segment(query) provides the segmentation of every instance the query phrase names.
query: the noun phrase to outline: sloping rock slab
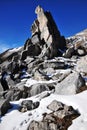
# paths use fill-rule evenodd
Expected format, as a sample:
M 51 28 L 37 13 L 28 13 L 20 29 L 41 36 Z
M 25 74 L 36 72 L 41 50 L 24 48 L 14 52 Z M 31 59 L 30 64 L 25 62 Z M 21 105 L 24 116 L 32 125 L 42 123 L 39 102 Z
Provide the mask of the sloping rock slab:
M 75 94 L 81 91 L 82 89 L 82 87 L 83 89 L 85 85 L 85 81 L 79 73 L 75 72 L 74 72 L 69 75 L 62 81 L 55 86 L 55 93 L 60 94 L 66 95 Z

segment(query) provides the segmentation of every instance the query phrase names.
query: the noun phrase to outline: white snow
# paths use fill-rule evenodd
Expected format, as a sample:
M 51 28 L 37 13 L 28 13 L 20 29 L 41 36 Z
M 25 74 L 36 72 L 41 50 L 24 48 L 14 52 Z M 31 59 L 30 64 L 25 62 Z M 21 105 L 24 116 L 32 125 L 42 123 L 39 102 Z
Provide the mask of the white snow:
M 1 117 L 0 128 L 0 130 L 26 130 L 29 125 L 29 123 L 33 120 L 39 121 L 42 120 L 42 114 L 45 113 L 50 113 L 51 111 L 47 109 L 47 106 L 54 100 L 60 101 L 65 104 L 68 105 L 74 106 L 73 107 L 73 108 L 79 111 L 81 115 L 77 118 L 74 120 L 73 121 L 72 125 L 67 129 L 70 130 L 87 130 L 87 102 L 86 104 L 87 100 L 87 90 L 85 91 L 75 95 L 71 95 L 65 96 L 67 95 L 61 95 L 51 94 L 50 96 L 43 98 L 42 99 L 43 95 L 47 92 L 44 92 L 38 95 L 28 98 L 26 100 L 33 100 L 33 102 L 38 101 L 40 101 L 40 104 L 38 108 L 30 111 L 28 111 L 24 113 L 19 112 L 18 109 L 19 106 L 21 102 L 26 99 L 23 99 L 21 99 L 18 101 L 11 102 L 13 105 L 14 106 L 13 109 L 9 110 L 7 114 L 5 116 Z M 36 83 L 36 81 L 32 79 L 33 80 L 29 79 L 26 84 L 26 86 L 28 86 L 32 85 Z M 53 82 L 51 81 L 50 81 L 48 82 Z
M 25 85 L 25 86 L 30 87 L 34 84 L 41 83 L 48 83 L 46 84 L 52 83 L 57 81 L 58 80 L 53 81 L 53 80 L 46 81 L 42 80 L 41 81 L 32 79 L 31 77 L 30 79 L 28 79 Z
M 23 48 L 21 47 L 17 47 L 19 48 L 10 49 L 9 52 L 16 52 L 20 50 L 21 49 Z
M 3 56 L 3 58 L 10 56 L 11 54 L 17 52 L 23 48 L 22 47 L 11 49 L 7 51 L 6 52 Z

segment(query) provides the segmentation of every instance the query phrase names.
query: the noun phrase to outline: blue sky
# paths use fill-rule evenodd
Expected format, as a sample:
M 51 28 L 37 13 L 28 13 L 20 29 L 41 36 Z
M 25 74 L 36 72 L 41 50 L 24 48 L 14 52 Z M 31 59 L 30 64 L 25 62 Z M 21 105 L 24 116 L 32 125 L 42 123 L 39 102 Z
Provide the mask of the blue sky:
M 58 27 L 62 35 L 63 35 L 66 37 L 70 36 L 87 28 L 87 0 L 0 0 L 0 52 L 1 52 L 9 48 L 12 48 L 22 46 L 28 37 L 31 37 L 31 34 L 30 29 L 33 22 L 36 17 L 35 10 L 35 9 L 37 5 L 41 5 L 44 9 L 45 10 L 47 10 L 51 12 Z

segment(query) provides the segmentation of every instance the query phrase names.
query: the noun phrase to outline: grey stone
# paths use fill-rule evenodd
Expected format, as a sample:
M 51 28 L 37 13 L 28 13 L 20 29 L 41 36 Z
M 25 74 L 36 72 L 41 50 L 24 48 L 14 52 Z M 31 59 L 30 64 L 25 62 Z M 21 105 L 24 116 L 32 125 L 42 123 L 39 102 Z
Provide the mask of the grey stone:
M 40 40 L 38 34 L 35 34 L 33 37 L 32 35 L 31 42 L 34 44 L 40 43 Z
M 64 108 L 64 105 L 62 103 L 55 100 L 51 102 L 52 103 L 48 105 L 48 109 L 50 109 L 52 111 L 56 111 L 60 110 Z
M 57 129 L 57 125 L 53 123 L 50 123 L 50 124 L 46 121 L 42 122 L 44 121 L 40 122 L 32 121 L 30 124 L 29 129 L 27 130 L 56 130 Z
M 29 91 L 28 94 L 28 95 L 33 96 L 34 96 L 41 93 L 41 92 L 48 91 L 49 91 L 49 87 L 45 84 L 41 84 L 37 83 L 39 84 L 35 84 L 30 87 L 28 91 Z
M 35 109 L 39 106 L 39 102 L 34 102 L 31 100 L 26 100 L 22 101 L 20 108 L 21 113 L 22 112 L 26 112 L 26 111 Z
M 4 91 L 3 90 L 3 88 L 0 82 L 0 92 Z
M 64 54 L 63 52 L 63 57 L 67 58 L 71 58 L 74 53 L 75 55 L 75 50 L 73 46 L 72 45 L 69 49 L 68 48 Z
M 35 20 L 32 26 L 32 35 L 35 35 L 36 33 L 40 34 L 40 40 L 44 40 L 45 45 L 43 46 L 42 47 L 41 56 L 48 56 L 46 57 L 51 58 L 57 56 L 58 56 L 59 52 L 58 53 L 58 49 L 64 49 L 66 45 L 66 42 L 64 37 L 60 35 L 60 34 L 59 30 L 58 30 L 54 20 L 53 19 L 52 15 L 51 14 L 51 13 L 46 11 L 46 12 L 39 6 L 38 6 L 35 11 L 35 12 L 37 15 L 37 20 Z
M 28 47 L 27 55 L 30 56 L 38 56 L 40 53 L 41 52 L 40 47 L 38 44 L 33 45 L 33 44 Z
M 53 101 L 50 106 L 52 110 L 52 107 L 55 107 L 51 105 L 55 103 L 56 104 L 55 108 L 58 104 L 60 106 L 60 110 L 58 106 L 58 109 L 54 108 L 55 111 L 50 113 L 50 114 L 45 113 L 44 112 L 42 121 L 32 121 L 29 125 L 28 130 L 67 130 L 68 128 L 72 123 L 73 117 L 74 119 L 79 116 L 79 113 L 70 106 L 68 106 L 57 101 Z M 62 105 L 62 109 L 61 107 Z M 63 113 L 63 117 L 62 115 Z
M 83 47 L 79 47 L 76 52 L 77 52 L 77 55 L 82 56 L 86 55 L 87 53 L 85 48 Z
M 66 77 L 66 78 L 55 86 L 55 93 L 60 94 L 68 95 L 71 94 L 75 94 L 79 92 L 80 92 L 81 88 L 85 86 L 85 82 L 81 75 L 79 73 L 75 72 L 70 74 Z
M 23 91 L 19 90 L 21 89 L 15 88 L 11 88 L 13 89 L 9 89 L 9 91 L 5 94 L 5 98 L 10 101 L 15 101 L 21 99 L 19 98 L 23 98 Z
M 87 74 L 87 56 L 83 56 L 85 57 L 80 58 L 80 60 L 78 60 L 76 67 L 76 69 L 78 72 Z

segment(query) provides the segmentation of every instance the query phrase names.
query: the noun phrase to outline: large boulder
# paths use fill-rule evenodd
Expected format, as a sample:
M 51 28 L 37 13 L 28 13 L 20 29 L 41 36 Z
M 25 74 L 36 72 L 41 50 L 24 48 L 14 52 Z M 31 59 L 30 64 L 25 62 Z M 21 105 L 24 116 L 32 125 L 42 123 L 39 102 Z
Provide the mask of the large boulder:
M 56 25 L 51 14 L 51 13 L 46 11 L 46 12 L 39 6 L 38 6 L 35 11 L 35 12 L 37 15 L 37 21 L 36 19 L 32 25 L 31 32 L 32 30 L 32 43 L 35 44 L 39 42 L 39 40 L 42 46 L 42 49 L 41 56 L 48 56 L 46 57 L 50 58 L 54 57 L 59 55 L 58 54 L 61 52 L 57 50 L 60 49 L 58 50 L 63 50 L 65 48 L 66 42 L 64 37 L 60 35 L 60 34 L 59 30 L 58 30 Z M 44 45 L 43 47 L 43 43 L 45 43 Z M 38 37 L 37 35 L 38 33 Z
M 13 88 L 9 90 L 8 91 L 5 95 L 5 98 L 9 100 L 10 101 L 14 101 L 18 100 L 22 98 L 26 98 L 37 95 L 45 91 L 48 91 L 54 89 L 53 83 L 52 85 L 43 83 L 39 83 L 32 85 L 28 87 L 24 86 L 23 82 L 21 83 L 16 84 L 16 87 Z
M 39 102 L 34 102 L 31 100 L 25 100 L 23 101 L 22 102 L 20 108 L 21 113 L 22 112 L 25 112 L 29 110 L 32 110 L 38 107 L 39 106 Z
M 87 56 L 82 57 L 80 60 L 78 60 L 76 67 L 76 69 L 78 72 L 87 74 Z
M 29 97 L 34 96 L 41 93 L 45 91 L 49 91 L 50 90 L 47 84 L 41 84 L 37 83 L 39 84 L 35 84 L 28 88 L 28 95 Z
M 79 114 L 79 113 L 70 106 L 68 106 L 64 104 L 62 104 L 62 103 L 55 100 L 55 101 L 52 102 L 48 107 L 52 112 L 49 114 L 45 113 L 44 112 L 42 121 L 32 121 L 29 125 L 29 126 L 28 130 L 67 130 L 70 125 L 72 124 L 72 120 L 80 115 Z M 58 108 L 55 108 L 56 107 Z
M 13 88 L 11 89 L 5 94 L 5 98 L 10 101 L 14 101 L 18 100 L 22 98 L 26 98 L 27 97 L 26 94 L 28 93 L 23 90 L 21 90 L 17 88 Z
M 36 15 L 37 13 L 37 18 L 33 23 L 31 29 L 32 35 L 30 39 L 28 38 L 25 43 L 23 48 L 22 48 L 20 52 L 22 53 L 17 52 L 19 53 L 15 52 L 15 53 L 20 54 L 22 55 L 19 55 L 21 60 L 25 60 L 28 56 L 35 57 L 35 56 L 39 56 L 39 58 L 43 57 L 48 58 L 53 58 L 53 57 L 62 55 L 63 51 L 66 47 L 66 42 L 64 36 L 61 36 L 61 35 L 52 16 L 50 12 L 45 11 L 39 6 L 38 6 L 35 11 Z M 8 51 L 5 53 L 6 54 Z
M 78 111 L 74 110 L 72 106 L 68 106 L 62 103 L 55 100 L 53 100 L 48 106 L 47 108 L 54 112 L 54 115 L 61 119 L 63 119 L 68 117 L 69 119 L 69 115 L 71 118 L 72 114 L 74 116 L 79 114 Z
M 83 89 L 85 89 L 87 88 L 84 88 L 85 84 L 85 82 L 81 75 L 79 74 L 80 73 L 74 72 L 70 74 L 69 74 L 65 79 L 56 85 L 55 89 L 55 93 L 60 94 L 68 95 L 71 94 L 75 94 L 79 92 Z

